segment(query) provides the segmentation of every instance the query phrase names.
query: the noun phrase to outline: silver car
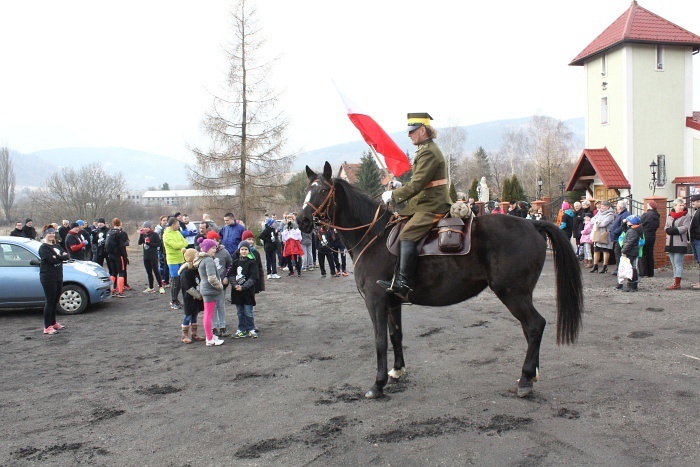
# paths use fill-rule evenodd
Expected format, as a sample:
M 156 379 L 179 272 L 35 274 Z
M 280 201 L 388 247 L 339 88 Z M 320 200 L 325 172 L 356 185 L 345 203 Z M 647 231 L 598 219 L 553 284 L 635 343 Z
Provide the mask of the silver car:
M 45 301 L 43 289 L 39 277 L 40 260 L 38 252 L 41 242 L 21 237 L 0 236 L 0 308 L 32 308 L 43 307 Z M 100 302 L 111 298 L 111 283 L 108 272 L 97 264 L 89 261 L 71 261 L 63 264 L 63 289 L 59 301 L 58 311 L 63 314 L 77 314 L 83 312 L 89 304 Z

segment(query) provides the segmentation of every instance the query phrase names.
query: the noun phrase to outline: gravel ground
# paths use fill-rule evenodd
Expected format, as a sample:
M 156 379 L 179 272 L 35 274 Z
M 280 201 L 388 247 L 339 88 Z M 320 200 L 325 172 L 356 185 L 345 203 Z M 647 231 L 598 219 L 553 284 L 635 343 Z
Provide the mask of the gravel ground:
M 614 276 L 584 273 L 586 315 L 579 341 L 575 346 L 555 347 L 553 264 L 549 257 L 535 293 L 535 304 L 548 323 L 541 349 L 541 378 L 532 397 L 520 400 L 514 393 L 526 346 L 519 324 L 489 290 L 463 304 L 442 308 L 405 307 L 404 340 L 408 374 L 380 400 L 364 400 L 363 395 L 373 382 L 376 362 L 370 319 L 352 277 L 321 278 L 319 270 L 268 282 L 268 290 L 257 297 L 256 322 L 261 331 L 258 339 L 226 339 L 225 346 L 206 348 L 203 342 L 185 345 L 179 341 L 180 312 L 168 308 L 168 296 L 142 294 L 146 281 L 139 257 L 134 257 L 129 276 L 134 289 L 128 297 L 93 306 L 83 315 L 62 317 L 68 328 L 56 336 L 43 336 L 41 310 L 1 311 L 0 360 L 3 366 L 0 438 L 0 465 L 225 465 L 530 465 L 593 464 L 604 465 L 697 464 L 700 453 L 700 424 L 697 413 L 700 355 L 698 309 L 699 292 L 688 287 L 697 280 L 698 269 L 689 270 L 681 291 L 663 291 L 671 281 L 670 271 L 660 271 L 654 279 L 642 278 L 639 293 L 613 292 Z M 235 330 L 236 317 L 232 307 L 228 308 L 229 327 Z

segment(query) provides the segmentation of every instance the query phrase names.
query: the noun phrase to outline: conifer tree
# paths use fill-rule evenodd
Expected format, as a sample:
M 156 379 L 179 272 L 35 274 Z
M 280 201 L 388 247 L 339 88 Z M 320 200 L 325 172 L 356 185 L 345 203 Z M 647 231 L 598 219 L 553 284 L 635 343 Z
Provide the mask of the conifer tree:
M 525 192 L 516 175 L 513 175 L 510 182 L 510 189 L 512 197 L 509 199 L 521 200 L 525 200 L 526 198 Z
M 502 196 L 501 201 L 509 201 L 513 199 L 512 197 L 511 184 L 511 180 L 510 178 L 506 178 L 503 183 Z
M 362 190 L 371 197 L 377 196 L 382 190 L 381 182 L 382 180 L 382 175 L 371 152 L 368 151 L 363 154 L 360 167 L 357 174 L 357 181 L 355 186 Z
M 473 179 L 473 181 L 470 188 L 468 193 L 468 197 L 473 198 L 478 201 L 478 197 L 477 188 L 479 184 L 477 179 Z

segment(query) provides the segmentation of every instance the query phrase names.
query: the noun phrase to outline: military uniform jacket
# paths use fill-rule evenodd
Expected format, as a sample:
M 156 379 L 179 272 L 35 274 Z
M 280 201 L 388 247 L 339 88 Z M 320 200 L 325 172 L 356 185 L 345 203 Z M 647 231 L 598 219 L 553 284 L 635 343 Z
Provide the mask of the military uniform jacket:
M 440 214 L 449 212 L 451 201 L 448 190 L 448 184 L 426 188 L 424 187 L 431 182 L 447 178 L 445 158 L 436 144 L 432 140 L 428 140 L 418 146 L 413 166 L 413 174 L 411 180 L 401 187 L 393 191 L 393 199 L 398 204 L 408 201 L 406 206 L 399 214 L 405 216 L 410 216 L 419 212 L 423 212 Z

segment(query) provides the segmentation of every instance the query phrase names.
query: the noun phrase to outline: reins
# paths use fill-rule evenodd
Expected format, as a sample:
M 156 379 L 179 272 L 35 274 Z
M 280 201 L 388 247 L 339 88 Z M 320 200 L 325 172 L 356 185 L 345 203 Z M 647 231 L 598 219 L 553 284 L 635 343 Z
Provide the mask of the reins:
M 341 227 L 335 224 L 335 209 L 332 218 L 329 213 L 331 205 L 335 206 L 335 184 L 330 183 L 324 179 L 323 183 L 329 187 L 329 191 L 325 198 L 318 207 L 309 202 L 306 203 L 314 209 L 312 215 L 315 221 L 314 224 L 318 223 L 325 227 L 343 231 L 352 231 L 366 228 L 365 232 L 355 246 L 346 249 L 348 252 L 356 249 L 368 235 L 383 215 L 380 216 L 381 208 L 381 203 L 378 205 L 373 218 L 371 222 L 366 224 L 354 227 Z M 375 234 L 373 238 L 364 246 L 358 255 L 353 261 L 356 266 L 361 256 L 367 249 L 379 236 Z M 388 221 L 387 226 L 391 225 L 393 220 L 393 217 Z M 383 212 L 388 212 L 388 209 Z M 324 220 L 329 219 L 330 221 Z

